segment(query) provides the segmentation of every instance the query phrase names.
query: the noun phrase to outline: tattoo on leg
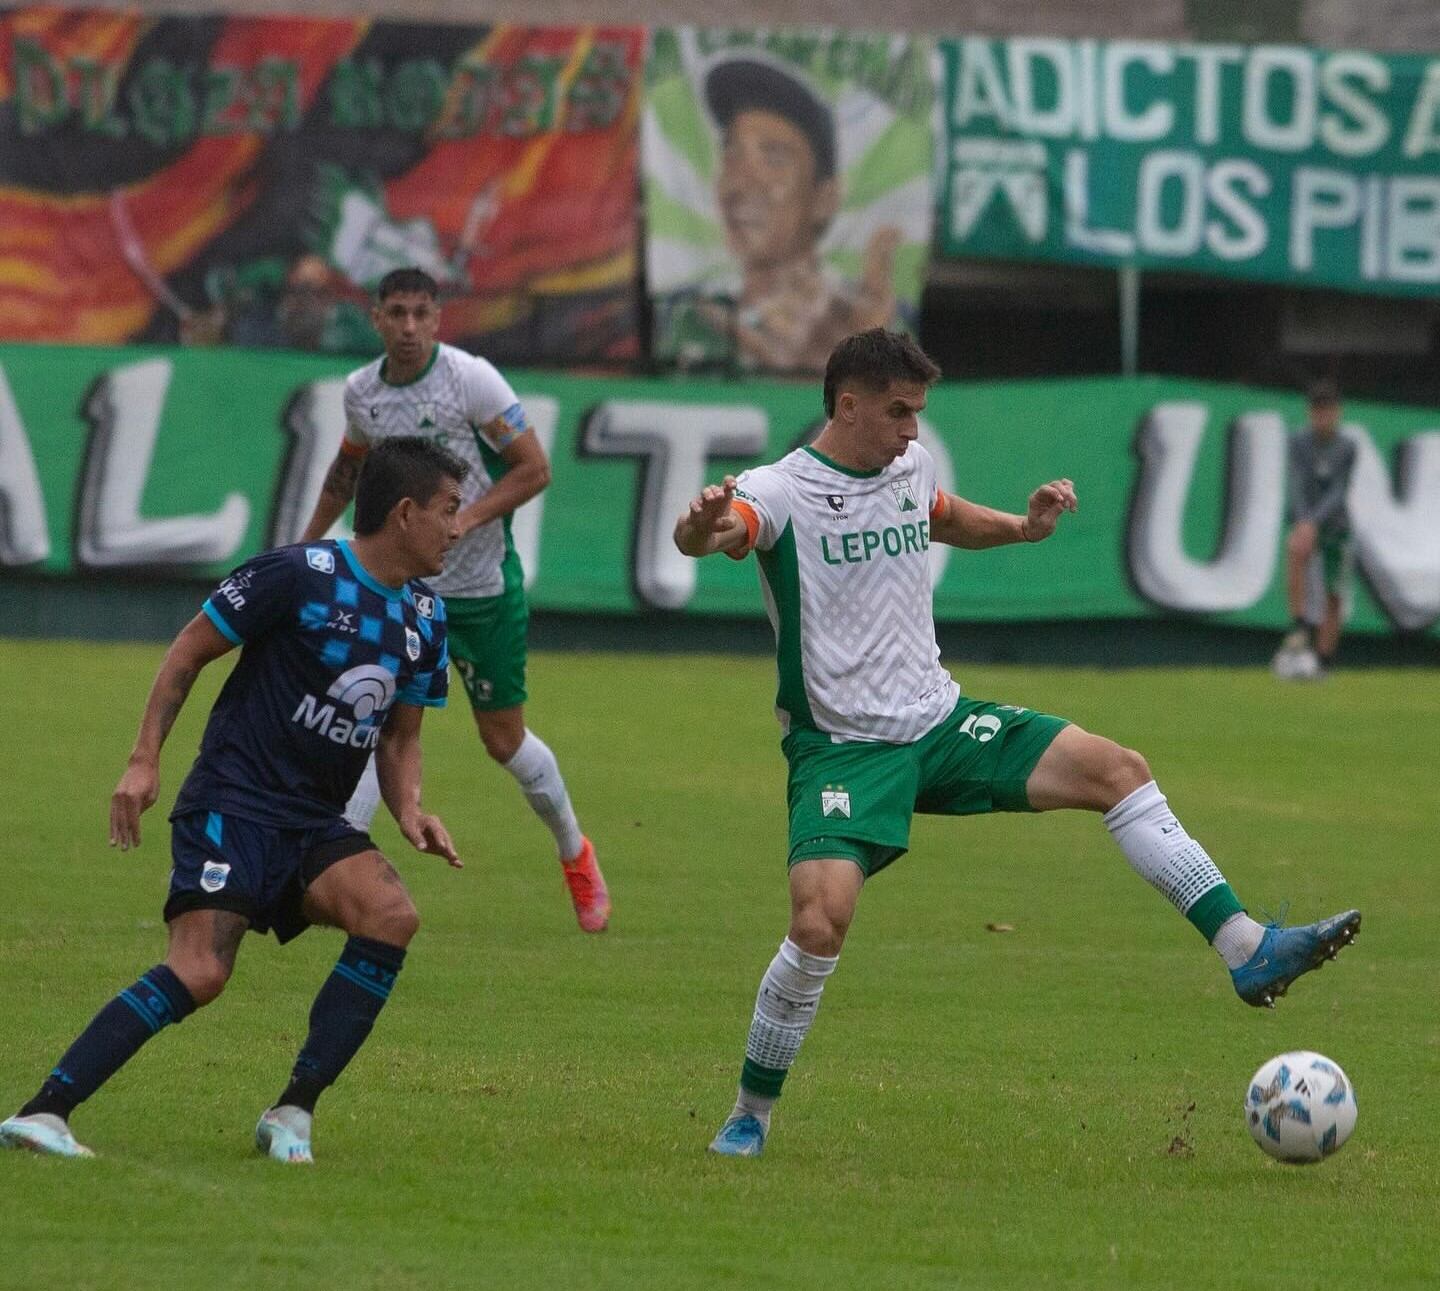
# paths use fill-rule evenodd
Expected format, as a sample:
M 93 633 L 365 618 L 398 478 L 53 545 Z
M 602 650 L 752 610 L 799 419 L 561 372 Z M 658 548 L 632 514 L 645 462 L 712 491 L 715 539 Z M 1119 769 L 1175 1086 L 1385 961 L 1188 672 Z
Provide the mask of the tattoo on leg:
M 229 970 L 233 969 L 239 946 L 248 927 L 248 920 L 242 916 L 229 911 L 217 911 L 213 927 L 211 951 Z
M 390 862 L 382 856 L 377 856 L 377 864 L 381 880 L 390 885 L 404 885 L 398 873 Z

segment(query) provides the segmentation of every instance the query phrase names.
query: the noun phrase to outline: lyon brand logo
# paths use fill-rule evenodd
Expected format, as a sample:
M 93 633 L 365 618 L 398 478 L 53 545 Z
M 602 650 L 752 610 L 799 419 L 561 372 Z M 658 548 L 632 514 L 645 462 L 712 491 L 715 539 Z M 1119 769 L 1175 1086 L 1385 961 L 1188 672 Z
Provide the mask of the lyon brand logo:
M 831 510 L 837 514 L 843 512 L 845 505 L 845 499 L 843 495 L 826 495 L 826 501 Z

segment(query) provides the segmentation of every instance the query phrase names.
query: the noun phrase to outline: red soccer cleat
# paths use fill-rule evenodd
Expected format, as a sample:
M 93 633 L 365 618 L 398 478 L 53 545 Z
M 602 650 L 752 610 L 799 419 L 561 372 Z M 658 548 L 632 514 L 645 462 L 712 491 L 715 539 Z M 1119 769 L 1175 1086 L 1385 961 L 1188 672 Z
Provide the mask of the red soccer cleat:
M 586 932 L 600 932 L 606 929 L 611 908 L 607 887 L 597 862 L 595 849 L 589 838 L 583 838 L 583 849 L 573 861 L 562 862 L 562 868 L 580 928 Z

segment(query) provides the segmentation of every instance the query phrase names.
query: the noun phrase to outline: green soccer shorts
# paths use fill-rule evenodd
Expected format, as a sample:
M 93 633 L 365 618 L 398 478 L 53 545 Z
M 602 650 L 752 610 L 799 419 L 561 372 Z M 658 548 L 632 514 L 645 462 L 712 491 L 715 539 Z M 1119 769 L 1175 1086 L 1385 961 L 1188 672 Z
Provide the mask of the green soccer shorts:
M 445 598 L 447 637 L 450 655 L 461 678 L 473 710 L 496 711 L 520 705 L 527 699 L 525 685 L 528 619 L 528 606 L 522 583 L 517 582 L 497 596 L 484 598 Z
M 1355 561 L 1354 544 L 1350 535 L 1345 534 L 1340 536 L 1322 537 L 1318 544 L 1321 574 L 1326 594 L 1347 600 L 1351 589 Z
M 1068 722 L 1060 718 L 1019 707 L 961 698 L 950 716 L 914 744 L 832 742 L 828 734 L 808 729 L 794 730 L 781 745 L 788 761 L 789 865 L 815 858 L 853 859 L 869 877 L 906 852 L 913 813 L 961 815 L 1031 810 L 1025 783 L 1046 749 Z

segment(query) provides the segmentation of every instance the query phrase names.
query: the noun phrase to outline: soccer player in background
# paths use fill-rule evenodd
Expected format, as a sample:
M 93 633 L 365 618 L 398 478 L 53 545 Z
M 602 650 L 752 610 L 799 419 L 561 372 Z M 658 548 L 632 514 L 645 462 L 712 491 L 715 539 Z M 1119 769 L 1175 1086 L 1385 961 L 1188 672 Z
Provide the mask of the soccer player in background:
M 581 831 L 558 762 L 549 747 L 524 724 L 528 611 L 520 562 L 511 540 L 511 513 L 547 487 L 550 477 L 548 459 L 509 383 L 488 361 L 436 341 L 440 318 L 437 283 L 420 269 L 399 269 L 380 281 L 372 320 L 384 346 L 384 355 L 348 376 L 344 396 L 346 431 L 303 537 L 307 542 L 324 536 L 349 504 L 360 463 L 372 446 L 394 436 L 421 435 L 443 445 L 470 465 L 460 517 L 461 536 L 434 586 L 446 599 L 451 654 L 466 690 L 485 751 L 515 779 L 530 806 L 552 833 L 580 928 L 590 933 L 607 927 L 611 901 L 591 842 Z M 358 828 L 368 828 L 380 798 L 372 767 L 368 769 L 346 814 Z
M 691 556 L 756 554 L 765 601 L 777 638 L 779 685 L 776 704 L 788 766 L 790 923 L 786 938 L 763 975 L 747 1040 L 737 1102 L 710 1147 L 722 1155 L 757 1156 L 764 1146 L 772 1108 L 833 972 L 864 881 L 906 852 L 913 812 L 953 815 L 1074 808 L 1098 812 L 1129 863 L 1187 918 L 1222 957 L 1244 1002 L 1267 1007 L 1296 979 L 1352 940 L 1361 920 L 1356 910 L 1304 927 L 1263 926 L 1248 916 L 1213 860 L 1175 817 L 1142 755 L 1051 715 L 965 697 L 938 660 L 927 549 L 932 540 L 970 549 L 1046 540 L 1078 502 L 1071 480 L 1056 480 L 1034 490 L 1024 515 L 994 511 L 938 489 L 933 459 L 917 441 L 917 419 L 940 370 L 910 338 L 878 328 L 849 337 L 832 351 L 824 380 L 825 425 L 814 442 L 769 465 L 705 488 L 675 525 L 677 548 Z
M 168 930 L 167 957 L 104 1006 L 56 1065 L 34 1098 L 0 1125 L 0 1143 L 68 1157 L 94 1155 L 72 1135 L 68 1117 L 155 1034 L 217 998 L 230 976 L 245 931 L 273 931 L 283 944 L 314 923 L 338 927 L 349 936 L 335 967 L 318 993 L 290 1082 L 256 1126 L 257 1147 L 280 1161 L 310 1163 L 313 1107 L 365 1041 L 398 976 L 419 923 L 416 908 L 394 868 L 342 811 L 373 749 L 383 792 L 403 834 L 418 849 L 461 865 L 444 824 L 421 808 L 419 731 L 424 708 L 445 703 L 448 673 L 443 604 L 419 577 L 437 573 L 458 535 L 464 463 L 424 439 L 395 440 L 369 457 L 358 484 L 354 542 L 323 541 L 283 547 L 256 557 L 226 578 L 170 646 L 150 693 L 132 754 L 110 802 L 110 842 L 124 850 L 140 844 L 140 817 L 159 796 L 159 752 L 200 671 L 238 645 L 242 653 L 212 708 L 198 755 L 171 811 L 173 868 L 164 914 Z
M 1338 387 L 1332 380 L 1323 379 L 1310 386 L 1307 403 L 1307 424 L 1289 443 L 1289 505 L 1291 524 L 1286 544 L 1287 593 L 1292 625 L 1277 653 L 1274 667 L 1278 675 L 1293 678 L 1320 677 L 1333 666 L 1350 598 L 1354 559 L 1347 496 L 1356 458 L 1356 445 L 1340 433 L 1342 409 Z

